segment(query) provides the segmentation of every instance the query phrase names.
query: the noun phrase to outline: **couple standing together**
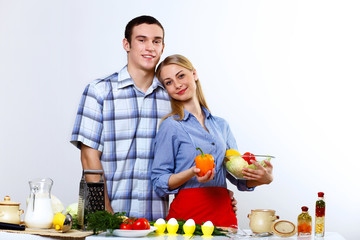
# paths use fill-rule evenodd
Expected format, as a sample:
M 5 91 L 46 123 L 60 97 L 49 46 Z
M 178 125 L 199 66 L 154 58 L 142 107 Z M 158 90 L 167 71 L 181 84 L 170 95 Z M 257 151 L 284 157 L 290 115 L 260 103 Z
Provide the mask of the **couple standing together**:
M 204 97 L 196 70 L 188 59 L 181 55 L 171 55 L 164 59 L 156 68 L 164 49 L 164 30 L 160 22 L 151 16 L 140 16 L 131 20 L 126 26 L 123 46 L 127 54 L 127 65 L 117 72 L 105 78 L 93 81 L 84 90 L 78 110 L 71 138 L 71 142 L 81 149 L 81 160 L 83 169 L 104 169 L 106 183 L 105 200 L 106 210 L 110 212 L 126 212 L 129 216 L 154 220 L 159 218 L 194 219 L 197 224 L 210 220 L 217 226 L 225 227 L 237 224 L 235 212 L 237 203 L 232 192 L 227 190 L 226 178 L 241 191 L 252 191 L 254 187 L 272 182 L 272 165 L 268 161 L 266 169 L 255 162 L 259 170 L 246 169 L 242 172 L 247 180 L 237 180 L 227 173 L 222 163 L 227 149 L 237 149 L 236 142 L 226 121 L 211 114 Z M 194 158 L 199 154 L 198 147 L 215 158 L 215 167 L 202 177 L 198 175 L 200 170 L 195 167 Z M 175 197 L 169 208 L 169 194 L 175 194 Z

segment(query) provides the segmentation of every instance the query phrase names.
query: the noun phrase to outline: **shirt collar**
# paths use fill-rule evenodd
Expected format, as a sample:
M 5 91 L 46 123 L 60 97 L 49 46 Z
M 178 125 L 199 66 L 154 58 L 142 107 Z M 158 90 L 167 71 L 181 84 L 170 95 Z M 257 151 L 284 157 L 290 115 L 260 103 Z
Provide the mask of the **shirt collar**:
M 132 85 L 135 86 L 135 84 L 129 73 L 127 69 L 127 65 L 125 65 L 118 73 L 118 89 L 120 88 L 124 88 Z M 161 83 L 157 78 L 158 77 L 154 76 L 152 84 L 149 89 L 151 89 L 151 91 L 159 87 L 163 88 L 165 90 L 164 86 Z
M 201 107 L 205 115 L 205 118 L 209 118 L 211 114 L 208 109 L 202 106 L 203 107 Z M 183 120 L 185 121 L 190 117 L 190 113 L 185 109 L 184 110 L 184 116 Z

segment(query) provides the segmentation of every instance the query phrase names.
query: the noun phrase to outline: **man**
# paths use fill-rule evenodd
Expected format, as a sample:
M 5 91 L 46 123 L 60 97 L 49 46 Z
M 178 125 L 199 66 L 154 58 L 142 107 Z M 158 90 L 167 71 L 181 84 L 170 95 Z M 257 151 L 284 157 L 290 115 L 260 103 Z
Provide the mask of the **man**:
M 94 81 L 87 86 L 83 94 L 79 107 L 72 135 L 71 142 L 81 149 L 81 160 L 83 169 L 104 169 L 106 182 L 105 203 L 106 210 L 110 212 L 120 212 L 125 211 L 129 216 L 154 220 L 161 218 L 165 218 L 168 211 L 169 198 L 160 198 L 153 190 L 150 175 L 153 158 L 153 142 L 161 119 L 172 110 L 167 92 L 155 76 L 155 67 L 159 61 L 164 48 L 164 30 L 161 24 L 154 18 L 150 16 L 140 16 L 130 21 L 126 26 L 123 46 L 127 53 L 128 64 L 120 71 L 105 78 Z

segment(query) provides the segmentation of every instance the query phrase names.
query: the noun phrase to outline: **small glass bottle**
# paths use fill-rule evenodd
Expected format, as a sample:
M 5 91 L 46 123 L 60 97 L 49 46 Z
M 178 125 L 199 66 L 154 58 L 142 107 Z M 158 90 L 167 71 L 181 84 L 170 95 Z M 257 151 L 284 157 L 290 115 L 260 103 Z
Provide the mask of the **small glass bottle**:
M 309 236 L 311 235 L 312 227 L 312 219 L 310 215 L 308 213 L 308 207 L 304 206 L 300 209 L 302 209 L 302 213 L 298 216 L 298 236 Z
M 315 236 L 318 237 L 322 237 L 324 236 L 325 228 L 325 208 L 324 193 L 322 192 L 318 192 L 318 199 L 316 202 L 315 210 L 316 208 L 315 215 Z

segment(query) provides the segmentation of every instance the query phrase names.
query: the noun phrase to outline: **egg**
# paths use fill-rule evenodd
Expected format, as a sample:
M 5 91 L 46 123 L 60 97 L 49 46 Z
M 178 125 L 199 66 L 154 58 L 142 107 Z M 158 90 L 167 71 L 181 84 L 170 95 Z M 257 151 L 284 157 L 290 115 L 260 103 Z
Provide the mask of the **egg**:
M 171 218 L 171 220 L 170 218 L 167 224 L 173 225 L 177 225 L 178 223 L 176 219 L 175 218 Z
M 214 226 L 212 222 L 210 221 L 208 221 L 204 223 L 201 227 L 202 231 L 205 237 L 206 236 L 211 236 L 211 234 L 212 234 L 214 230 Z
M 184 223 L 183 228 L 184 232 L 186 236 L 190 236 L 189 235 L 191 236 L 194 232 L 196 227 L 195 222 L 193 219 L 189 219 Z
M 167 223 L 166 225 L 168 234 L 176 234 L 178 230 L 179 226 L 179 225 L 176 219 L 175 218 L 171 218 Z
M 162 224 L 166 224 L 165 220 L 161 218 L 160 218 L 156 220 L 155 224 L 162 225 Z
M 159 234 L 163 234 L 165 231 L 166 227 L 166 223 L 164 219 L 160 218 L 159 219 L 158 218 L 154 224 L 154 225 L 157 229 L 154 231 Z

